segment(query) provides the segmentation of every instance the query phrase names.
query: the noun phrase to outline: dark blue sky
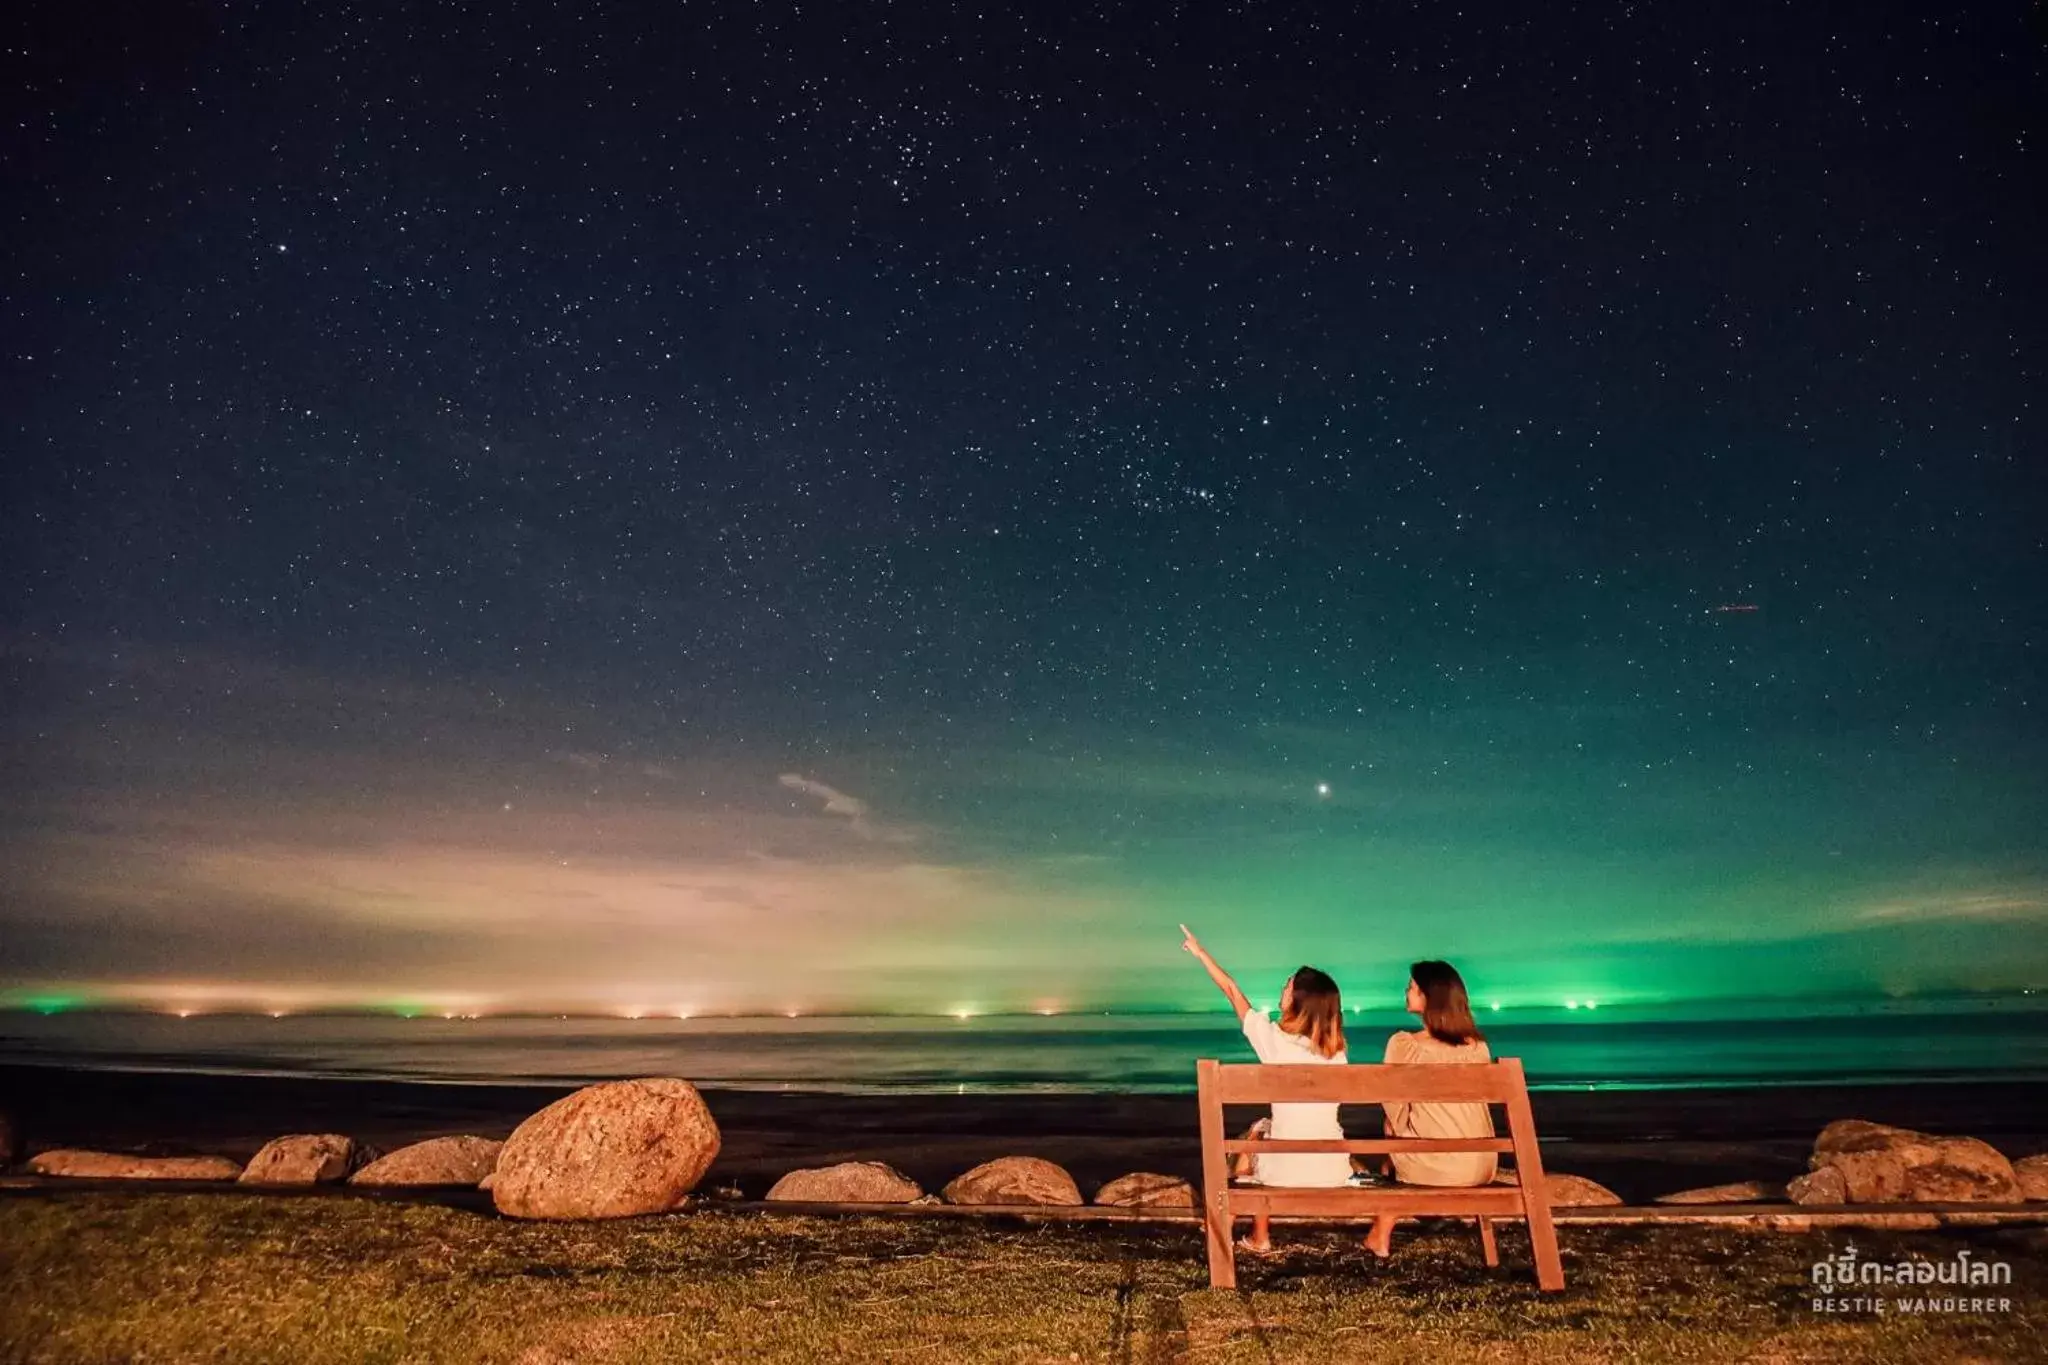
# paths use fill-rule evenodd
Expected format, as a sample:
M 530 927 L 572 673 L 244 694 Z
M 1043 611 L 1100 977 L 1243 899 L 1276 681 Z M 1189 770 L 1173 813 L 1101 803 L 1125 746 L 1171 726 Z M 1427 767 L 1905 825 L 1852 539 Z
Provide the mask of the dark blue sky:
M 2048 973 L 2042 696 L 2043 30 L 2032 8 L 1613 5 L 1556 15 L 1510 5 L 961 7 L 140 5 L 88 14 L 37 2 L 8 24 L 0 198 L 7 766 L 0 787 L 7 981 L 134 987 L 193 980 L 604 998 L 666 993 L 762 1006 L 785 987 L 821 1001 L 1168 999 L 1181 991 L 1174 922 L 1280 970 L 1306 957 L 1365 972 L 1431 953 L 1461 953 L 1511 990 L 1645 996 L 2033 983 Z

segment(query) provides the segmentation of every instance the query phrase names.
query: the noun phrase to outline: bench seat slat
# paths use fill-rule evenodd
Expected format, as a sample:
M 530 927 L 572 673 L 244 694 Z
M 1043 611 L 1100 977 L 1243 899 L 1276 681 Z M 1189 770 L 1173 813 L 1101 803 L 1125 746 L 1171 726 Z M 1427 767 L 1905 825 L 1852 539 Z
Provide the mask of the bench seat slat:
M 1357 1214 L 1364 1217 L 1376 1213 L 1451 1216 L 1466 1215 L 1521 1216 L 1524 1211 L 1522 1192 L 1516 1186 L 1444 1187 L 1347 1187 L 1327 1188 L 1232 1186 L 1229 1197 L 1232 1210 L 1241 1213 Z
M 1222 1145 L 1227 1154 L 1250 1153 L 1335 1153 L 1374 1154 L 1436 1152 L 1474 1153 L 1513 1153 L 1513 1140 L 1500 1138 L 1448 1138 L 1444 1139 L 1228 1139 Z

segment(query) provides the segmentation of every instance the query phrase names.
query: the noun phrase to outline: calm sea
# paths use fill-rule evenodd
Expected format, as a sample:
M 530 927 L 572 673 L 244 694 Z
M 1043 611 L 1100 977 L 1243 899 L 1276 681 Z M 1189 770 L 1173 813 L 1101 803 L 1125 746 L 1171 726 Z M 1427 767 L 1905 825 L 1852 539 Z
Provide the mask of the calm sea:
M 1191 1089 L 1195 1059 L 1249 1060 L 1249 1052 L 1225 1014 L 1002 1016 L 966 1020 L 886 1018 L 724 1019 L 292 1017 L 67 1013 L 48 1015 L 0 1013 L 0 1062 L 265 1074 L 367 1077 L 464 1082 L 569 1082 L 630 1075 L 673 1074 L 714 1086 L 842 1092 L 1171 1092 Z M 1626 1011 L 1484 1021 L 1497 1055 L 1522 1057 L 1534 1082 L 1545 1088 L 1643 1088 L 1983 1079 L 2048 1080 L 2048 1011 L 1971 1001 L 1940 1005 L 1870 1004 L 1802 1018 L 1685 1019 L 1628 1017 Z M 1376 1061 L 1388 1031 L 1414 1022 L 1396 1014 L 1349 1020 L 1353 1058 Z

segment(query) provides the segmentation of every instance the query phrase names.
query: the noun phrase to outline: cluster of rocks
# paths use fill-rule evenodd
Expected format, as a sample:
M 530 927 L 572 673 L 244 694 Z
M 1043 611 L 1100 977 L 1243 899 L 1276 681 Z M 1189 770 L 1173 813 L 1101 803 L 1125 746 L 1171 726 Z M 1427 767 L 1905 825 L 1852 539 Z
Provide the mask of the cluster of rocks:
M 474 1186 L 489 1175 L 502 1144 L 487 1138 L 466 1136 L 431 1139 L 379 1156 L 343 1134 L 296 1134 L 273 1139 L 245 1165 L 221 1156 L 154 1157 L 76 1149 L 54 1149 L 38 1154 L 27 1163 L 29 1173 L 57 1177 L 132 1180 L 232 1181 L 249 1186 L 298 1187 L 340 1183 L 369 1187 L 432 1186 Z
M 1193 1208 L 1197 1201 L 1191 1182 L 1178 1177 L 1150 1172 L 1133 1172 L 1105 1183 L 1090 1200 L 1083 1198 L 1073 1177 L 1058 1164 L 1034 1157 L 1004 1157 L 977 1166 L 945 1185 L 937 1195 L 926 1194 L 910 1177 L 881 1162 L 853 1162 L 789 1172 L 768 1192 L 767 1200 L 812 1203 L 942 1203 L 973 1206 L 1079 1206 L 1088 1202 L 1103 1207 L 1144 1208 Z M 1620 1196 L 1594 1181 L 1574 1174 L 1548 1173 L 1545 1184 L 1553 1207 L 1620 1205 Z M 1503 1171 L 1497 1180 L 1505 1185 L 1518 1183 L 1514 1171 Z
M 841 1203 L 952 1204 L 966 1206 L 1010 1206 L 1073 1207 L 1088 1203 L 1072 1176 L 1058 1164 L 1035 1157 L 1011 1156 L 986 1162 L 953 1179 L 936 1195 L 926 1193 L 915 1180 L 881 1162 L 846 1162 L 827 1167 L 793 1170 L 777 1181 L 765 1197 L 772 1202 Z M 1138 1171 L 1101 1185 L 1091 1201 L 1098 1206 L 1134 1208 L 1192 1208 L 1196 1200 L 1190 1183 L 1177 1177 Z
M 440 1137 L 380 1155 L 339 1134 L 295 1134 L 268 1142 L 245 1166 L 221 1156 L 156 1157 L 67 1149 L 41 1152 L 26 1165 L 32 1174 L 77 1178 L 240 1182 L 249 1186 L 481 1187 L 504 1215 L 538 1219 L 596 1219 L 655 1213 L 682 1208 L 721 1150 L 719 1127 L 693 1085 L 675 1078 L 652 1078 L 591 1085 L 528 1117 L 504 1143 L 478 1136 Z M 1782 1186 L 1752 1180 L 1677 1192 L 1657 1200 L 1669 1206 L 1789 1201 L 1801 1205 L 2048 1201 L 2048 1153 L 2012 1161 L 1978 1138 L 1938 1136 L 1852 1119 L 1833 1122 L 1817 1138 L 1807 1173 Z M 1089 1203 L 1065 1168 L 1040 1158 L 1009 1155 L 972 1168 L 934 1194 L 884 1162 L 852 1162 L 788 1172 L 766 1194 L 770 1202 L 1068 1207 Z M 1190 1209 L 1198 1202 L 1189 1181 L 1169 1175 L 1138 1171 L 1105 1183 L 1091 1197 L 1097 1207 Z M 1623 1202 L 1613 1191 L 1583 1176 L 1546 1174 L 1546 1191 L 1554 1208 L 1613 1206 Z M 0 1167 L 19 1159 L 19 1131 L 0 1113 Z M 1514 1171 L 1503 1171 L 1500 1183 L 1516 1183 Z
M 1830 1123 L 1819 1136 L 1809 1162 L 1809 1172 L 1788 1183 L 1786 1197 L 1799 1204 L 1939 1203 L 1956 1202 L 2014 1203 L 2048 1198 L 2048 1155 L 2029 1157 L 2015 1163 L 1979 1138 L 1938 1136 L 1851 1118 Z
M 1858 1119 L 1831 1122 L 1817 1138 L 1805 1173 L 1782 1186 L 1764 1182 L 1744 1182 L 1685 1191 L 1658 1198 L 1661 1204 L 1698 1204 L 1788 1201 L 1804 1207 L 1901 1203 L 2013 1203 L 2048 1200 L 2048 1153 L 2011 1160 L 1989 1144 L 1972 1137 L 1934 1135 Z
M 684 1081 L 660 1078 L 600 1084 L 578 1091 L 528 1117 L 505 1142 L 477 1136 L 438 1137 L 379 1155 L 342 1134 L 295 1134 L 271 1140 L 245 1166 L 223 1157 L 156 1157 L 66 1149 L 44 1151 L 27 1162 L 31 1174 L 72 1178 L 219 1181 L 274 1188 L 339 1184 L 378 1188 L 467 1186 L 487 1189 L 500 1212 L 523 1218 L 564 1219 L 608 1218 L 680 1208 L 719 1152 L 718 1127 L 694 1087 Z

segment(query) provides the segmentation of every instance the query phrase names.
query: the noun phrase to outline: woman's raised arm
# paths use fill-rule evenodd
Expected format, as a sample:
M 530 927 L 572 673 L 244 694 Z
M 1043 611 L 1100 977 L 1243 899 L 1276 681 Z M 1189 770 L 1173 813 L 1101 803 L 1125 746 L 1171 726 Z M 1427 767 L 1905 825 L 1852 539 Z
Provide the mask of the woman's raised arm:
M 1251 1011 L 1251 1004 L 1232 977 L 1219 965 L 1185 925 L 1180 924 L 1184 939 L 1182 947 L 1199 961 L 1212 980 L 1229 1001 L 1240 1021 Z

